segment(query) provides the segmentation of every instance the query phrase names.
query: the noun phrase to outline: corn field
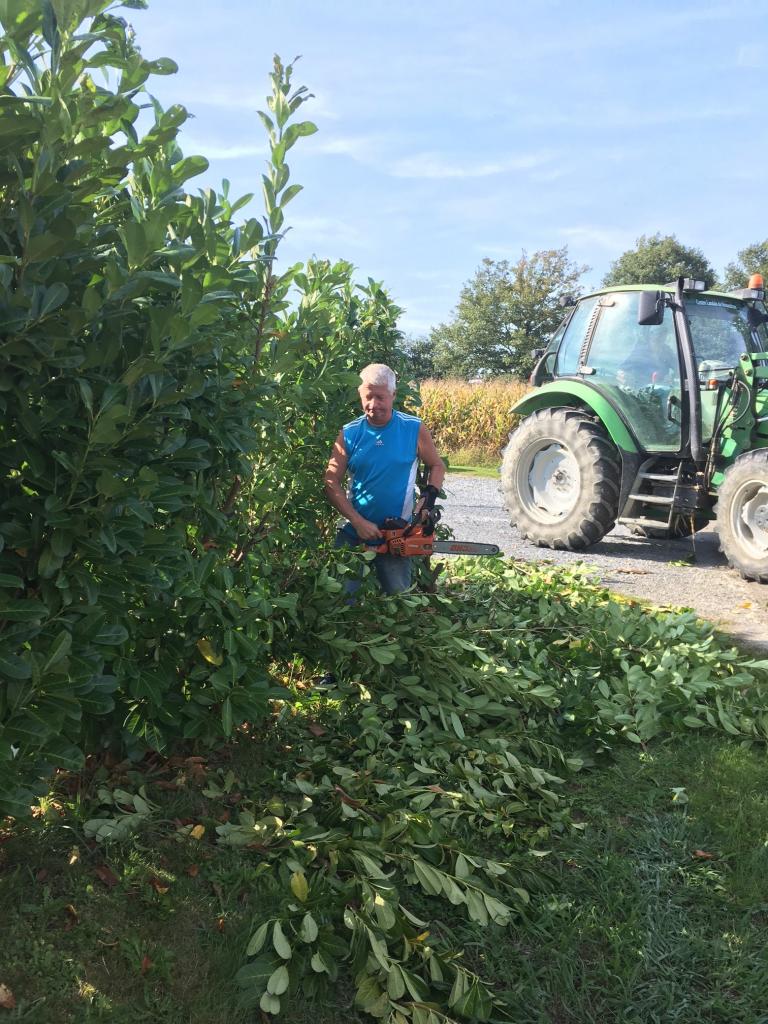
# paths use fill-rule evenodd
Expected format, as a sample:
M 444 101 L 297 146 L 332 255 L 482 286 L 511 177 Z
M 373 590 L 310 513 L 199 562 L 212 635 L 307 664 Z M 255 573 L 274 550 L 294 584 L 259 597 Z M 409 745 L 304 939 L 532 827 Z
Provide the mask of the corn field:
M 459 453 L 472 460 L 491 461 L 499 457 L 507 441 L 510 430 L 517 424 L 519 417 L 510 412 L 511 406 L 529 390 L 527 382 L 506 378 L 496 378 L 474 385 L 459 379 L 425 380 L 420 387 L 422 406 L 419 413 L 430 430 L 441 454 L 450 456 Z

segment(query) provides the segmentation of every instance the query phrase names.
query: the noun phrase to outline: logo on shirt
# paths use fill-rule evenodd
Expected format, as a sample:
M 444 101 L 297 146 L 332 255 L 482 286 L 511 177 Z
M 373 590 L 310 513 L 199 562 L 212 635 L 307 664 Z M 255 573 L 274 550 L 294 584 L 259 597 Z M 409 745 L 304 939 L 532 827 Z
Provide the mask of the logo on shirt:
M 384 446 L 384 441 L 380 438 L 376 440 L 375 445 L 376 446 Z

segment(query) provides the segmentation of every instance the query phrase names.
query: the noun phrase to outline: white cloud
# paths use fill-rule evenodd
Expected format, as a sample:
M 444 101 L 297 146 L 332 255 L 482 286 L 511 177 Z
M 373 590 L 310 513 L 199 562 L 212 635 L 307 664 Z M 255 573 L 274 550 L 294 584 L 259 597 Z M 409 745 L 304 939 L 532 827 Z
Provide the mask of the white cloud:
M 523 246 L 519 246 L 513 247 L 509 246 L 481 243 L 475 243 L 472 248 L 484 258 L 499 260 L 516 260 L 520 258 Z
M 210 159 L 238 159 L 258 157 L 267 158 L 269 154 L 268 148 L 266 144 L 221 145 L 215 142 L 195 139 L 191 136 L 183 135 L 181 139 L 183 149 L 185 153 L 199 153 Z
M 397 160 L 386 170 L 390 175 L 400 178 L 457 179 L 486 177 L 518 171 L 529 170 L 540 166 L 552 158 L 548 153 L 533 153 L 487 161 L 469 162 L 458 161 L 440 154 L 426 152 Z
M 404 334 L 412 336 L 420 336 L 429 334 L 431 330 L 435 325 L 438 320 L 427 320 L 422 318 L 409 316 L 407 312 L 400 318 L 398 326 Z
M 611 252 L 619 252 L 631 247 L 640 233 L 620 229 L 608 228 L 598 225 L 580 225 L 561 229 L 561 233 L 570 240 L 580 245 L 593 245 Z
M 301 235 L 311 245 L 318 243 L 318 252 L 322 257 L 329 248 L 340 245 L 362 245 L 366 239 L 366 233 L 358 226 L 332 217 L 316 216 L 289 216 L 290 226 L 294 235 Z
M 435 151 L 425 151 L 394 159 L 387 156 L 396 148 L 402 149 L 408 141 L 401 137 L 385 137 L 381 135 L 359 135 L 355 136 L 340 136 L 319 141 L 315 148 L 315 154 L 346 156 L 365 166 L 372 167 L 389 176 L 404 179 L 424 179 L 428 180 L 480 178 L 541 168 L 553 159 L 553 154 L 547 151 L 527 153 L 479 161 L 463 160 Z
M 747 44 L 741 46 L 738 51 L 736 63 L 739 67 L 760 69 L 765 68 L 768 63 L 768 51 L 764 45 L 758 44 Z
M 338 136 L 324 139 L 320 138 L 314 147 L 314 152 L 325 155 L 336 155 L 347 156 L 359 163 L 370 165 L 378 163 L 380 153 L 386 148 L 384 141 L 381 137 L 372 135 L 359 135 L 357 136 Z
M 598 124 L 604 133 L 611 130 L 636 132 L 639 128 L 648 128 L 683 125 L 688 123 L 711 122 L 732 119 L 734 112 L 732 108 L 723 104 L 704 106 L 693 101 L 685 106 L 668 106 L 652 109 L 640 109 L 633 104 L 597 103 L 591 101 L 581 109 L 571 109 L 558 112 L 550 109 L 544 110 L 533 108 L 517 115 L 518 123 L 527 127 L 552 129 L 561 127 L 571 129 L 592 129 Z

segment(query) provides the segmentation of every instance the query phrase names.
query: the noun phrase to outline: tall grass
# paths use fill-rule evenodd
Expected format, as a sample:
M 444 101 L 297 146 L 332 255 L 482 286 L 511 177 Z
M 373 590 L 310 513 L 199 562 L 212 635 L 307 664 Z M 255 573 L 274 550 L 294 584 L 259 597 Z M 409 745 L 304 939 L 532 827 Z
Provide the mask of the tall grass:
M 419 412 L 434 438 L 439 451 L 454 461 L 471 461 L 485 464 L 498 459 L 511 431 L 520 418 L 509 410 L 529 389 L 528 383 L 510 378 L 495 378 L 474 385 L 460 379 L 426 380 L 421 385 L 422 406 Z

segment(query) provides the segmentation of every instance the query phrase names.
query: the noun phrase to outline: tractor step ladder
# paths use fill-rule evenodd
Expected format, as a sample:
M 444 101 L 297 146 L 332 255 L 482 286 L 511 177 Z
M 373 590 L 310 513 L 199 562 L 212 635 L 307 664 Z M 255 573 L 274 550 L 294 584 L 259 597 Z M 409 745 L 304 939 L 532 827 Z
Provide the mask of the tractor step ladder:
M 664 530 L 671 527 L 673 516 L 672 510 L 678 489 L 682 467 L 681 462 L 673 473 L 668 473 L 639 470 L 632 489 L 628 497 L 634 504 L 629 515 L 619 517 L 618 522 L 624 525 Z M 630 514 L 642 505 L 653 506 L 668 510 L 666 519 L 657 519 L 647 516 Z M 654 493 L 658 484 L 666 485 L 670 493 L 664 494 Z M 647 491 L 642 490 L 644 486 L 648 487 Z
M 656 505 L 662 505 L 671 506 L 674 500 L 673 496 L 660 495 L 656 495 L 648 493 L 631 493 L 629 496 L 630 499 L 635 500 L 641 503 L 646 503 Z

